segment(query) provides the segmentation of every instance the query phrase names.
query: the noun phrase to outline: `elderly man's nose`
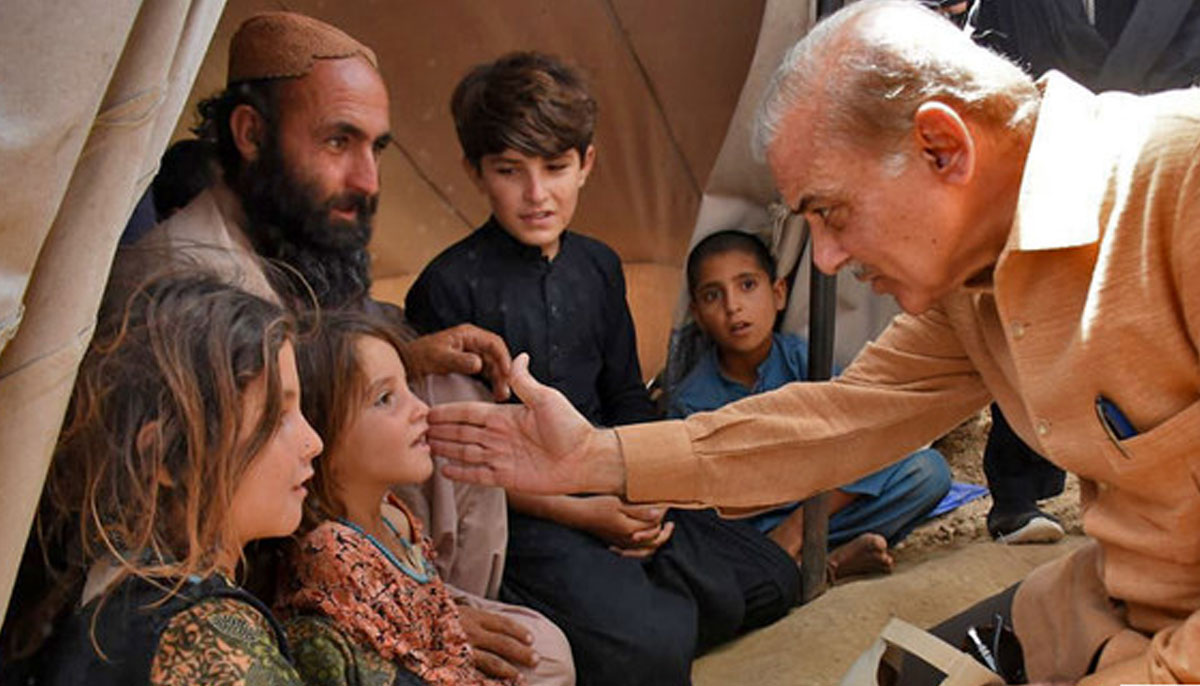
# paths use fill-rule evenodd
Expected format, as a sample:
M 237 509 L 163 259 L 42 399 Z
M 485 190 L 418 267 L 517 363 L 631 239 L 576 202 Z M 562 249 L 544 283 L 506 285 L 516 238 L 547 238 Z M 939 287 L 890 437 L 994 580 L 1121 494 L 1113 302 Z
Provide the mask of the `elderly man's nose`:
M 837 241 L 821 232 L 814 229 L 812 233 L 813 241 L 813 251 L 814 261 L 819 270 L 826 274 L 833 275 L 850 260 L 850 255 L 839 245 Z

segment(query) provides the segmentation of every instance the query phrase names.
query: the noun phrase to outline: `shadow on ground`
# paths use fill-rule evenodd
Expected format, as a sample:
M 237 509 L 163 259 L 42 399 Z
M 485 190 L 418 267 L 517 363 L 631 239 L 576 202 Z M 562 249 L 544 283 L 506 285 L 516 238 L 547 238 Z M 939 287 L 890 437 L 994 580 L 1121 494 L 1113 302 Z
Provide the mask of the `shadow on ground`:
M 781 621 L 720 648 L 697 660 L 692 672 L 695 686 L 739 685 L 768 686 L 835 686 L 858 654 L 866 648 L 893 614 L 920 627 L 929 627 L 1020 580 L 1039 564 L 1068 553 L 1087 539 L 1073 535 L 1060 543 L 1049 545 L 1007 546 L 989 542 L 975 543 L 900 566 L 894 574 L 841 584 L 806 606 L 797 608 Z

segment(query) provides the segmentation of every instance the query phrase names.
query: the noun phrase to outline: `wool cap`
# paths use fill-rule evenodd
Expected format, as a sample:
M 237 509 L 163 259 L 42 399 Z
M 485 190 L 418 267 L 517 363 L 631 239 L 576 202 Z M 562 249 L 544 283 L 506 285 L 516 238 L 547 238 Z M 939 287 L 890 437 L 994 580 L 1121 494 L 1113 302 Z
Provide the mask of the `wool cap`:
M 233 36 L 230 46 L 227 85 L 243 81 L 274 78 L 299 77 L 309 73 L 318 59 L 335 59 L 361 55 L 378 70 L 377 59 L 373 51 L 338 28 L 302 14 L 279 11 L 256 14 L 245 21 Z

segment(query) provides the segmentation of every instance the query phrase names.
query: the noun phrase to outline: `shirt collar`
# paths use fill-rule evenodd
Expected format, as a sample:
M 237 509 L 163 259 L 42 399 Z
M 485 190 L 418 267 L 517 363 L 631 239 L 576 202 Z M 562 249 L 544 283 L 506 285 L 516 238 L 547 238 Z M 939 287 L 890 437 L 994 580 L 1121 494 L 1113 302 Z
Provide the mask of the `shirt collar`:
M 1097 242 L 1100 230 L 1098 212 L 1106 188 L 1110 165 L 1100 130 L 1100 104 L 1097 96 L 1059 72 L 1051 70 L 1037 82 L 1042 98 L 1021 184 L 1013 226 L 1007 245 L 1009 250 L 1032 251 L 1076 247 Z
M 553 261 L 545 260 L 539 247 L 522 243 L 515 238 L 502 227 L 493 214 L 485 224 L 483 229 L 493 243 L 500 246 L 509 253 L 523 259 L 534 261 L 552 263 Z M 561 257 L 567 249 L 567 245 L 571 242 L 569 238 L 570 231 L 564 230 L 560 237 L 560 244 L 555 260 Z
M 776 338 L 777 334 L 772 333 L 772 344 L 768 354 L 756 368 L 756 376 L 754 385 L 748 388 L 740 382 L 729 377 L 721 368 L 718 348 L 715 343 L 711 343 L 709 353 L 711 363 L 719 377 L 724 383 L 755 393 L 760 391 L 769 366 L 782 354 Z

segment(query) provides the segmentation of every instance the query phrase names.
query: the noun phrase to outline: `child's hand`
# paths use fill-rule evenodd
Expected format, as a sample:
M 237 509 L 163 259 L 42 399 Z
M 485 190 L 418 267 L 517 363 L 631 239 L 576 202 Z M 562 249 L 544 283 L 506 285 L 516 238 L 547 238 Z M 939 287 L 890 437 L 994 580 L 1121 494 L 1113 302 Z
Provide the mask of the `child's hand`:
M 539 657 L 532 647 L 533 637 L 526 628 L 504 615 L 464 605 L 459 605 L 460 620 L 472 649 L 473 660 L 477 668 L 490 677 L 501 679 L 520 679 L 519 667 L 534 667 L 538 663 Z
M 658 528 L 657 532 L 649 530 L 635 536 L 639 541 L 635 547 L 622 547 L 614 545 L 610 546 L 611 551 L 625 557 L 639 559 L 648 557 L 655 553 L 659 547 L 667 541 L 673 533 L 675 526 L 674 522 L 668 522 Z
M 650 555 L 669 538 L 674 527 L 672 523 L 663 524 L 662 519 L 667 509 L 659 505 L 635 505 L 626 503 L 613 496 L 595 496 L 581 499 L 576 503 L 581 509 L 580 528 L 611 544 L 612 549 L 619 554 L 634 557 L 644 557 Z

